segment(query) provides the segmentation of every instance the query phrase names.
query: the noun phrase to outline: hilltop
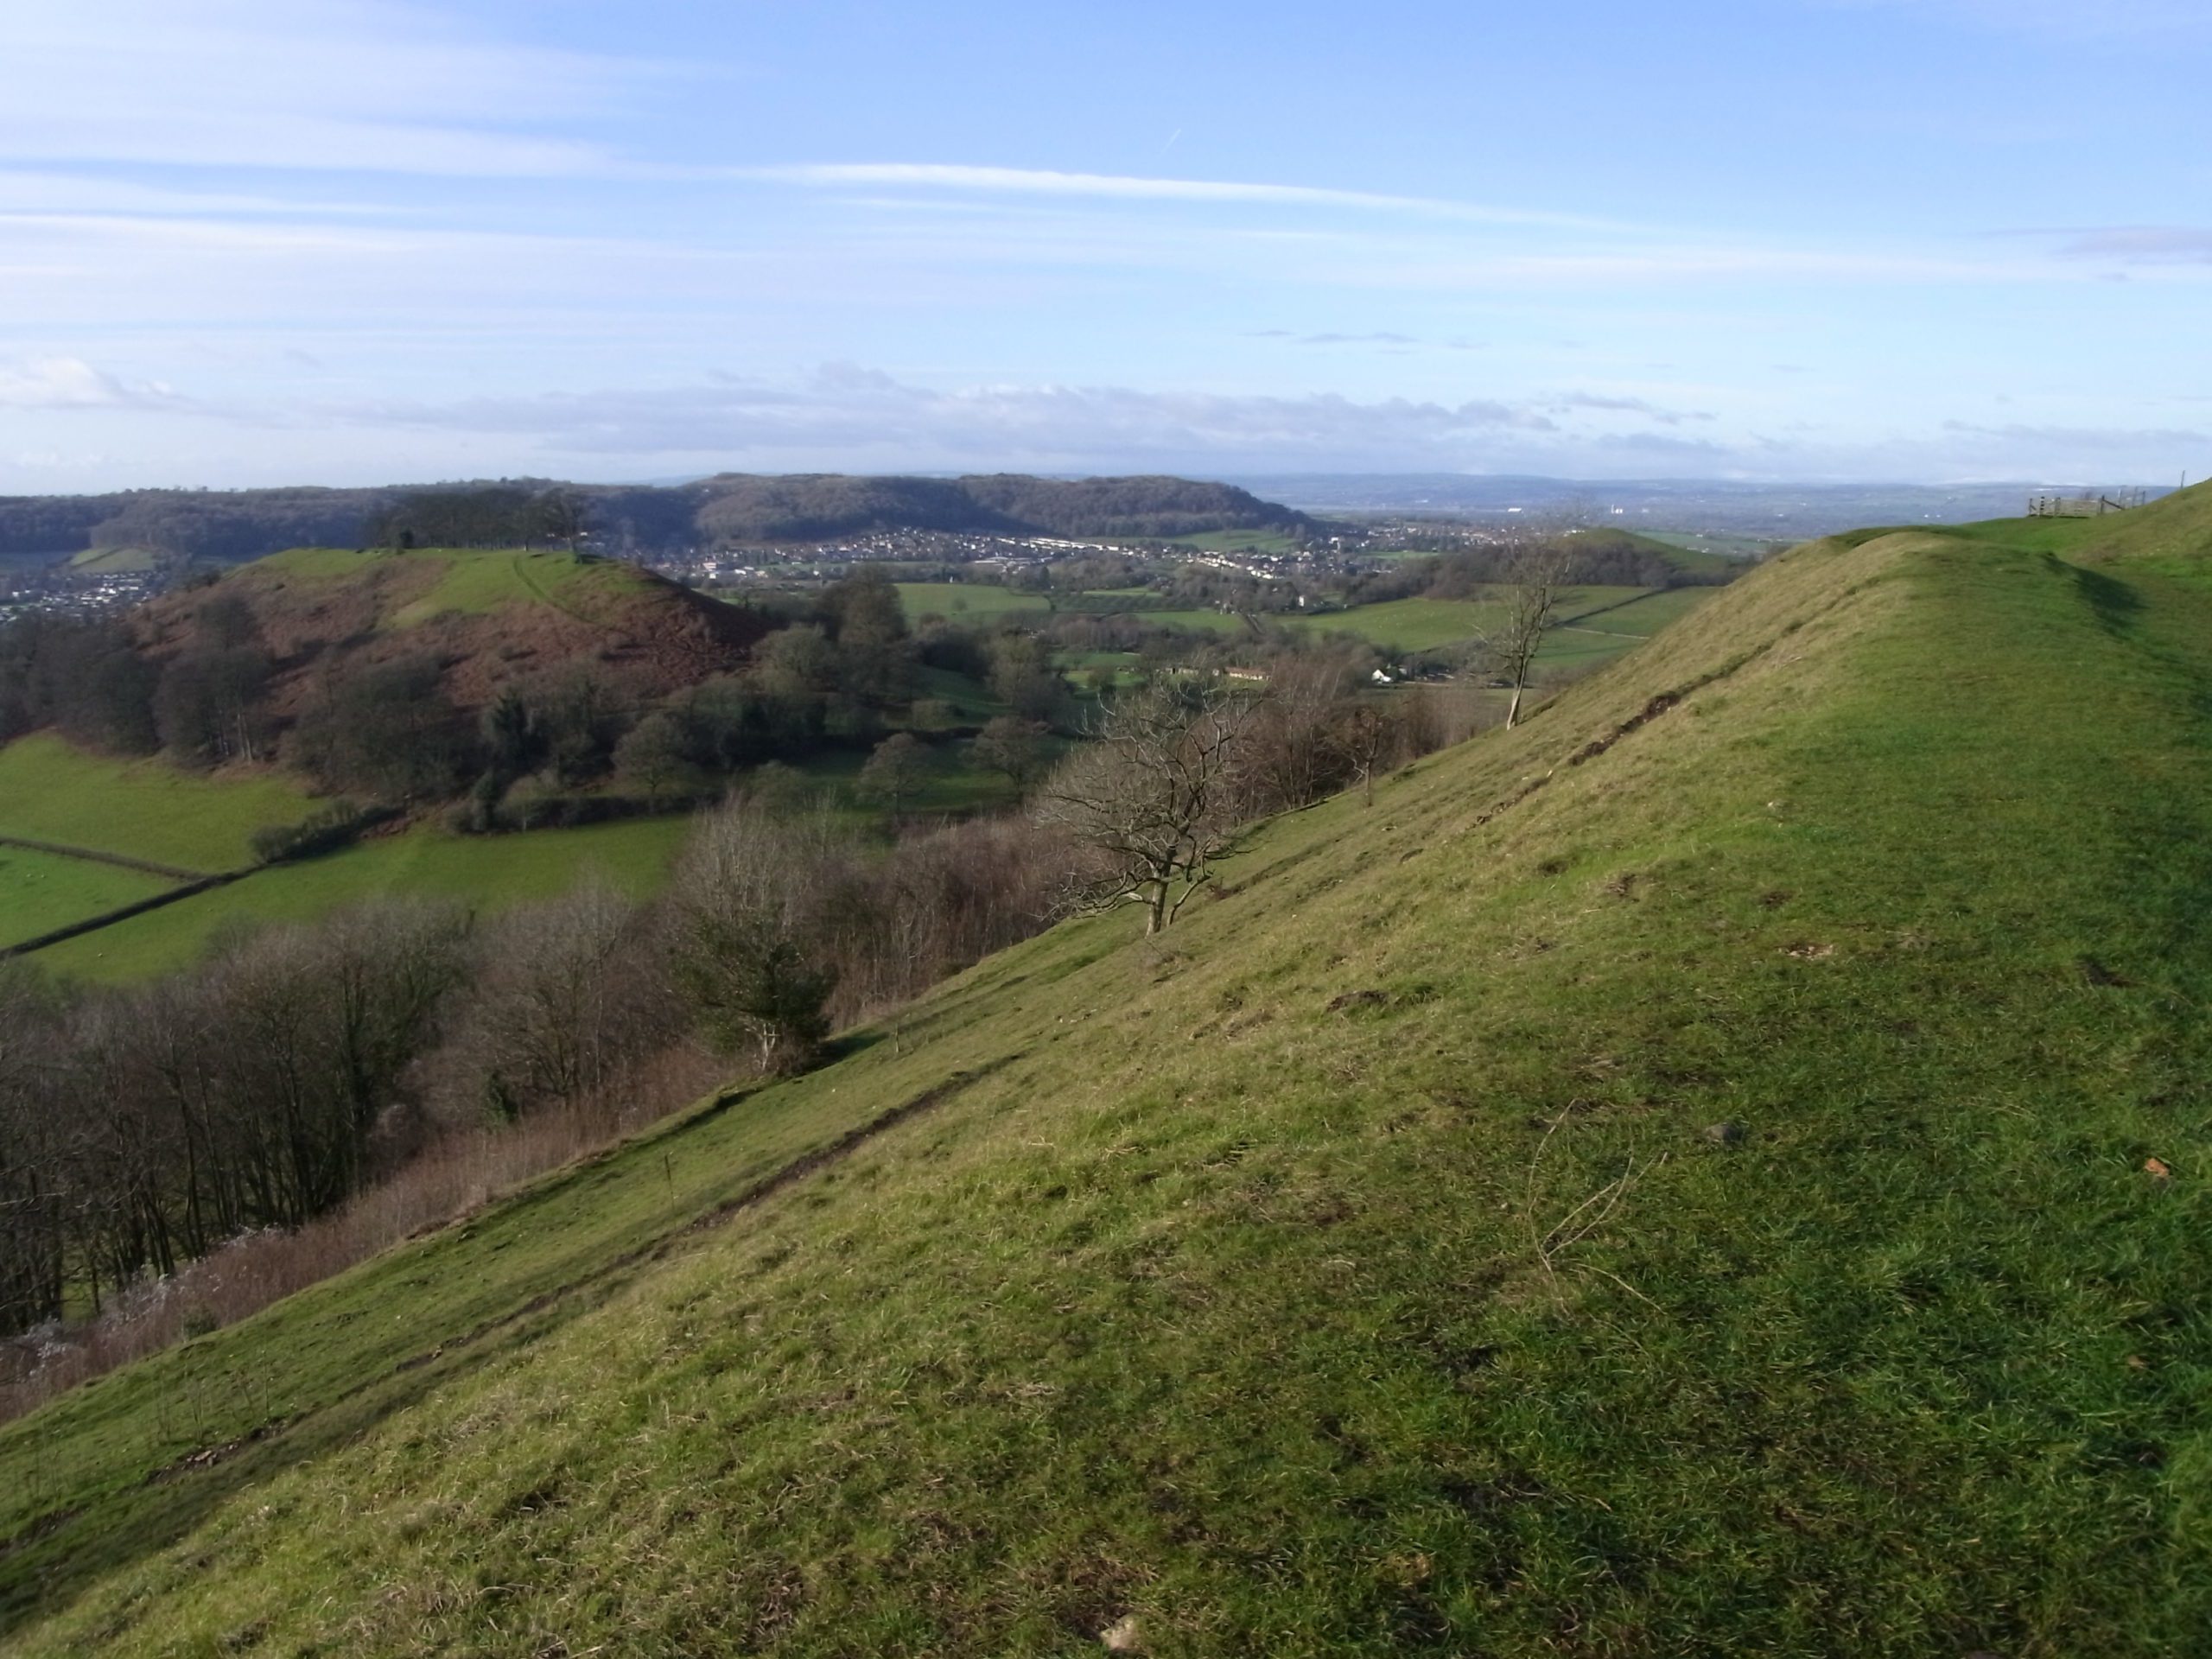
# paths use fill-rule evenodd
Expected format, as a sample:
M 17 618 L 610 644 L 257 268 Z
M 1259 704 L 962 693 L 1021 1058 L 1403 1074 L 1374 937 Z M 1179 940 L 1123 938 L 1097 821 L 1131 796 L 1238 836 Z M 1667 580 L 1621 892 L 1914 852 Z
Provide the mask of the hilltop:
M 419 541 L 483 544 L 545 540 L 549 510 L 589 527 L 608 543 L 636 552 L 767 541 L 810 542 L 870 531 L 906 530 L 1073 537 L 1163 537 L 1222 531 L 1312 531 L 1312 519 L 1230 486 L 1154 476 L 1058 480 L 1011 474 L 948 480 L 899 477 L 721 475 L 690 484 L 661 486 L 572 485 L 542 479 L 343 489 L 300 488 L 227 491 L 141 490 L 100 496 L 0 497 L 0 554 L 89 554 L 103 557 L 102 568 L 129 568 L 156 557 L 238 563 L 301 545 L 346 547 L 397 540 L 404 529 Z
M 662 1130 L 226 1330 L 105 1378 L 0 1433 L 0 1606 L 16 1649 L 1084 1654 L 1111 1630 L 1156 1654 L 2179 1653 L 2212 1626 L 2212 1361 L 2204 914 L 2212 899 L 2212 493 L 2202 488 L 2118 520 L 1839 536 L 1778 557 L 1533 717 L 1255 833 L 1210 899 L 1148 944 L 1127 916 L 1074 922 L 986 961 L 806 1078 L 724 1094 Z
M 273 702 L 281 711 L 296 715 L 316 687 L 365 666 L 424 657 L 436 662 L 444 694 L 461 709 L 482 708 L 500 688 L 562 666 L 588 663 L 624 696 L 649 702 L 734 666 L 770 627 L 760 615 L 702 595 L 633 565 L 556 550 L 429 549 L 401 550 L 297 548 L 238 567 L 215 582 L 156 598 L 133 613 L 131 623 L 144 652 L 159 661 L 224 642 L 210 638 L 211 617 L 234 629 L 230 601 L 250 614 L 252 632 L 280 665 Z

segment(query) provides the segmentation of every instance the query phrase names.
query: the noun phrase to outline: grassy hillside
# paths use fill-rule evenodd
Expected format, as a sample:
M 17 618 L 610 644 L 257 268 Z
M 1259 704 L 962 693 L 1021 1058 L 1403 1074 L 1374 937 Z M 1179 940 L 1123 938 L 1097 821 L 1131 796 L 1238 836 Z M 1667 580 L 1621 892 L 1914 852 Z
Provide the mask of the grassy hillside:
M 1125 917 L 1071 925 L 986 963 L 810 1078 L 733 1099 L 246 1322 L 92 1385 L 0 1435 L 0 1608 L 17 1651 L 1084 1653 L 1132 1616 L 1145 1652 L 2175 1654 L 2212 1629 L 2212 1275 L 2202 918 L 2212 899 L 2212 583 L 2197 566 L 2073 565 L 1991 538 L 1904 532 L 1800 548 L 1527 721 L 1266 830 L 1166 939 L 1145 944 Z

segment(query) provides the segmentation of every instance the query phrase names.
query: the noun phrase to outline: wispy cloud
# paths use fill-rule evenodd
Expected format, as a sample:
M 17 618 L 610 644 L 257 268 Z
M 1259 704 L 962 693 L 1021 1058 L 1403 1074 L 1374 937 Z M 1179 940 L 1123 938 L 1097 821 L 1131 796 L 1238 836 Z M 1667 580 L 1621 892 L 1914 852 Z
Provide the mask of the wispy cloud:
M 1414 468 L 1484 466 L 1508 448 L 1516 461 L 1591 442 L 1665 436 L 1653 429 L 1706 416 L 1662 410 L 1640 399 L 1573 391 L 1531 399 L 1477 397 L 1454 402 L 1398 398 L 1361 401 L 1336 395 L 1234 396 L 1102 385 L 1003 385 L 946 389 L 916 385 L 875 370 L 836 365 L 791 383 L 726 374 L 706 385 L 429 404 L 387 402 L 327 410 L 327 416 L 367 423 L 524 436 L 561 454 L 712 456 L 733 464 L 810 465 L 826 456 L 907 467 L 1020 466 L 1049 468 L 1281 465 Z
M 1658 406 L 1642 397 L 1572 392 L 1551 399 L 1544 406 L 1559 414 L 1589 412 L 1635 415 L 1669 426 L 1715 421 L 1718 417 L 1710 411 L 1671 410 Z
M 1412 347 L 1422 343 L 1417 337 L 1392 331 L 1299 333 L 1289 329 L 1272 329 L 1249 332 L 1247 338 L 1279 340 L 1303 346 L 1375 346 L 1395 348 Z
M 2212 264 L 2212 227 L 2139 226 L 2094 228 L 2063 233 L 2070 238 L 2058 250 L 2062 257 L 2095 260 L 2127 264 Z
M 172 388 L 160 382 L 130 382 L 110 374 L 74 356 L 48 356 L 0 362 L 0 408 L 44 410 L 141 409 L 186 410 L 193 406 Z
M 117 162 L 466 176 L 558 176 L 607 170 L 616 162 L 601 147 L 561 134 L 556 123 L 635 94 L 653 73 L 650 66 L 473 35 L 423 8 L 376 0 L 105 0 L 98 7 L 33 0 L 8 8 L 8 97 L 0 103 L 0 159 L 49 162 Z
M 829 188 L 861 187 L 1137 201 L 1268 206 L 1409 213 L 1493 224 L 1540 225 L 1590 229 L 1622 228 L 1607 221 L 1559 212 L 1500 207 L 1427 197 L 1290 184 L 1139 176 L 978 165 L 881 162 L 798 164 L 734 169 L 736 175 L 792 185 Z

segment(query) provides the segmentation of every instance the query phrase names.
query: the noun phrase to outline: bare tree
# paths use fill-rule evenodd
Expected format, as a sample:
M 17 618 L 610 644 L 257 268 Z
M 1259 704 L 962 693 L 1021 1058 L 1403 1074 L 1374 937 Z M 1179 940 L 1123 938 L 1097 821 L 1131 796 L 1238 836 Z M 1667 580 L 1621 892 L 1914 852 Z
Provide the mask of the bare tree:
M 970 745 L 970 754 L 977 763 L 1005 774 L 1018 790 L 1026 791 L 1044 766 L 1046 756 L 1044 742 L 1046 728 L 1041 722 L 1015 715 L 997 715 L 986 722 Z
M 0 1332 L 11 1333 L 60 1315 L 64 1308 L 67 1201 L 60 1156 L 60 1126 L 67 1117 L 57 1079 L 60 1012 L 56 997 L 26 966 L 0 960 Z
M 679 867 L 671 899 L 677 978 L 712 1039 L 725 1048 L 752 1047 L 765 1071 L 794 1073 L 814 1062 L 830 1028 L 827 1003 L 836 980 L 836 967 L 825 960 L 809 922 L 816 884 L 830 877 L 840 838 L 824 813 L 784 815 L 739 797 L 706 819 Z
M 933 755 L 927 746 L 910 732 L 893 733 L 875 747 L 861 770 L 855 787 L 860 798 L 882 804 L 894 824 L 899 820 L 902 806 L 925 786 Z
M 1561 594 L 1567 585 L 1574 556 L 1564 533 L 1534 540 L 1515 550 L 1506 564 L 1503 595 L 1503 616 L 1495 630 L 1481 641 L 1484 656 L 1491 672 L 1510 686 L 1512 694 L 1504 724 L 1510 729 L 1517 723 L 1534 662 L 1557 614 Z
M 594 880 L 566 896 L 516 911 L 485 927 L 452 1039 L 435 1062 L 446 1116 L 462 1122 L 485 1112 L 495 1119 L 510 1119 L 605 1086 L 627 1064 L 671 1039 L 676 1023 L 639 907 Z
M 1372 805 L 1374 774 L 1386 754 L 1391 753 L 1402 741 L 1403 721 L 1370 700 L 1355 701 L 1338 727 L 1337 741 L 1361 788 L 1363 804 Z
M 1172 925 L 1185 901 L 1211 877 L 1213 861 L 1227 849 L 1237 823 L 1231 765 L 1249 705 L 1216 683 L 1187 689 L 1162 681 L 1109 703 L 1091 722 L 1087 736 L 1044 785 L 1038 810 L 1040 821 L 1065 828 L 1096 854 L 1096 869 L 1077 890 L 1078 907 L 1096 911 L 1132 903 L 1144 907 L 1148 935 Z

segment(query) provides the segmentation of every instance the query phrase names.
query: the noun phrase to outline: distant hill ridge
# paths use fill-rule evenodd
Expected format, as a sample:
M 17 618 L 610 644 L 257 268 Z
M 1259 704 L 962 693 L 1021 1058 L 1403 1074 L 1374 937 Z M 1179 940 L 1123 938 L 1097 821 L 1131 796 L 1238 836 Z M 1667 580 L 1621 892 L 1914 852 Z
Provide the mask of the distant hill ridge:
M 146 548 L 172 557 L 238 563 L 301 545 L 362 546 L 414 518 L 480 517 L 498 526 L 486 541 L 519 540 L 505 520 L 556 495 L 575 501 L 588 528 L 615 544 L 642 550 L 703 544 L 822 540 L 857 534 L 905 530 L 1017 535 L 1167 537 L 1227 530 L 1312 531 L 1307 517 L 1229 485 L 1162 476 L 1052 480 L 1014 474 L 955 478 L 725 474 L 682 486 L 593 486 L 530 480 L 355 488 L 295 487 L 234 491 L 142 490 L 102 495 L 0 497 L 0 554 L 73 553 L 100 548 Z M 429 528 L 417 541 L 454 539 Z

